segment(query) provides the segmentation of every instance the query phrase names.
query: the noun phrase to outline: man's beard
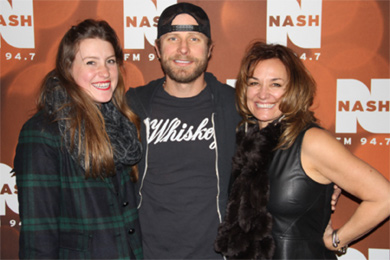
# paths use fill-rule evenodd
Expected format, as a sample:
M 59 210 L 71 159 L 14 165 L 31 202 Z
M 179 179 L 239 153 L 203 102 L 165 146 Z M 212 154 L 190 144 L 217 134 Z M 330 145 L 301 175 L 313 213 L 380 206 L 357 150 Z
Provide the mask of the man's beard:
M 205 72 L 208 64 L 208 60 L 207 57 L 203 57 L 205 58 L 201 60 L 197 59 L 192 59 L 192 61 L 196 63 L 196 65 L 195 70 L 191 73 L 187 69 L 175 68 L 174 67 L 169 65 L 170 60 L 161 60 L 161 66 L 166 75 L 173 80 L 179 83 L 189 83 L 194 81 Z M 172 59 L 175 60 L 176 58 Z

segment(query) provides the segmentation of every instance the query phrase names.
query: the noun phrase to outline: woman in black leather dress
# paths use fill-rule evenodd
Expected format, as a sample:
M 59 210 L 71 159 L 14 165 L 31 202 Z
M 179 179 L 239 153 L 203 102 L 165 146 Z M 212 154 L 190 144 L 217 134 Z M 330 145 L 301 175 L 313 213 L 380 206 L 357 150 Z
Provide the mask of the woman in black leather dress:
M 313 112 L 309 110 L 313 102 L 316 85 L 314 80 L 301 61 L 289 48 L 279 45 L 268 45 L 260 42 L 256 42 L 251 45 L 243 59 L 236 86 L 237 107 L 244 118 L 237 133 L 237 151 L 233 160 L 233 184 L 224 221 L 220 226 L 215 248 L 229 258 L 252 259 L 336 259 L 335 251 L 343 251 L 349 243 L 367 233 L 389 215 L 390 193 L 390 184 L 379 172 L 356 157 L 325 130 L 318 126 Z M 331 208 L 330 203 L 333 190 L 333 182 L 362 201 L 354 214 L 342 227 L 334 230 L 330 223 Z

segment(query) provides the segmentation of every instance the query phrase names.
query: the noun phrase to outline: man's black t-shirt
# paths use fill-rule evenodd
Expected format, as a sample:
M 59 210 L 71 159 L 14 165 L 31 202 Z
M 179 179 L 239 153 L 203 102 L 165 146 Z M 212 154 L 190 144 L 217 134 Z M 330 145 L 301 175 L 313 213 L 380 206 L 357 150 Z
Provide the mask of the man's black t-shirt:
M 197 259 L 201 258 L 214 259 L 222 258 L 213 250 L 213 242 L 216 237 L 219 221 L 216 202 L 218 193 L 217 186 L 215 135 L 212 120 L 212 104 L 211 95 L 207 86 L 199 95 L 189 98 L 178 98 L 171 96 L 161 88 L 154 97 L 150 116 L 147 120 L 148 163 L 143 185 L 141 188 L 142 200 L 139 212 L 143 236 L 147 237 L 147 241 L 144 241 L 144 255 L 146 259 Z

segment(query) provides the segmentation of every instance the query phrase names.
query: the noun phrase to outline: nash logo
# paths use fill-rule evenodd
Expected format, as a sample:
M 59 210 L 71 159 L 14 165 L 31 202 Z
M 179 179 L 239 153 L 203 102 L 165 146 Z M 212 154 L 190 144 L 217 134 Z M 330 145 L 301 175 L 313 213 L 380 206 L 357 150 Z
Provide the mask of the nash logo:
M 130 1 L 123 1 L 124 7 L 124 49 L 145 49 L 145 38 L 147 39 L 150 45 L 154 46 L 154 42 L 157 36 L 157 27 L 158 19 L 163 10 L 167 7 L 176 3 L 176 0 L 156 0 L 156 5 L 150 0 L 134 0 Z
M 297 46 L 304 48 L 321 48 L 321 24 L 322 4 L 322 0 L 267 0 L 267 42 L 272 43 L 278 43 L 287 46 L 287 37 Z
M 9 209 L 18 214 L 19 214 L 18 203 L 17 192 L 16 181 L 14 175 L 13 177 L 11 171 L 12 169 L 8 165 L 0 163 L 0 216 L 5 216 L 6 212 L 7 205 Z
M 371 94 L 367 87 L 360 81 L 352 79 L 337 79 L 336 122 L 336 133 L 357 133 L 357 122 L 367 131 L 372 133 L 385 134 L 390 133 L 390 79 L 371 79 Z
M 16 48 L 35 48 L 34 30 L 33 9 L 33 0 L 0 0 L 0 33 L 2 38 L 10 45 Z

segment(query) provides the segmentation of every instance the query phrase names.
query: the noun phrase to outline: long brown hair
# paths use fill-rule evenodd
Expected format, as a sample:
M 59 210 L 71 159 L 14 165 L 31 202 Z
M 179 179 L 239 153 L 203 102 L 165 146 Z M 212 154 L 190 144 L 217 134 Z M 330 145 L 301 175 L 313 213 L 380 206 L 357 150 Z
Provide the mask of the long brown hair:
M 288 82 L 285 93 L 282 97 L 279 108 L 284 116 L 283 120 L 285 127 L 276 149 L 281 148 L 285 149 L 291 146 L 300 132 L 309 124 L 318 121 L 314 116 L 314 112 L 309 109 L 313 103 L 316 90 L 316 84 L 313 78 L 302 62 L 292 50 L 284 46 L 276 44 L 268 44 L 258 41 L 254 41 L 248 48 L 242 60 L 236 84 L 236 104 L 239 112 L 243 119 L 240 124 L 249 123 L 257 123 L 247 106 L 247 100 L 246 95 L 247 93 L 248 79 L 253 76 L 253 72 L 260 61 L 276 58 L 280 60 L 284 65 L 287 71 L 288 77 Z
M 78 138 L 79 156 L 81 148 L 85 150 L 84 164 L 86 178 L 91 177 L 96 178 L 115 174 L 115 168 L 113 150 L 108 136 L 105 130 L 105 124 L 103 116 L 93 99 L 78 86 L 71 74 L 71 68 L 80 45 L 81 41 L 88 39 L 100 39 L 109 42 L 113 47 L 118 67 L 118 84 L 113 94 L 112 101 L 119 111 L 135 124 L 139 135 L 140 123 L 139 119 L 130 109 L 126 104 L 124 80 L 122 74 L 124 73 L 123 66 L 123 52 L 118 38 L 115 32 L 107 22 L 88 19 L 69 29 L 61 40 L 58 50 L 56 59 L 55 76 L 58 78 L 61 85 L 66 91 L 70 101 L 57 110 L 61 110 L 66 106 L 71 108 L 67 119 L 70 123 L 71 149 L 75 148 L 74 137 L 76 129 L 81 133 L 83 124 L 84 124 L 84 146 L 80 148 L 81 140 L 80 134 Z M 41 87 L 41 93 L 38 102 L 38 110 L 44 109 L 47 90 L 47 80 L 54 73 L 49 73 L 44 80 Z M 132 166 L 131 177 L 133 181 L 138 181 L 138 170 L 136 166 Z

